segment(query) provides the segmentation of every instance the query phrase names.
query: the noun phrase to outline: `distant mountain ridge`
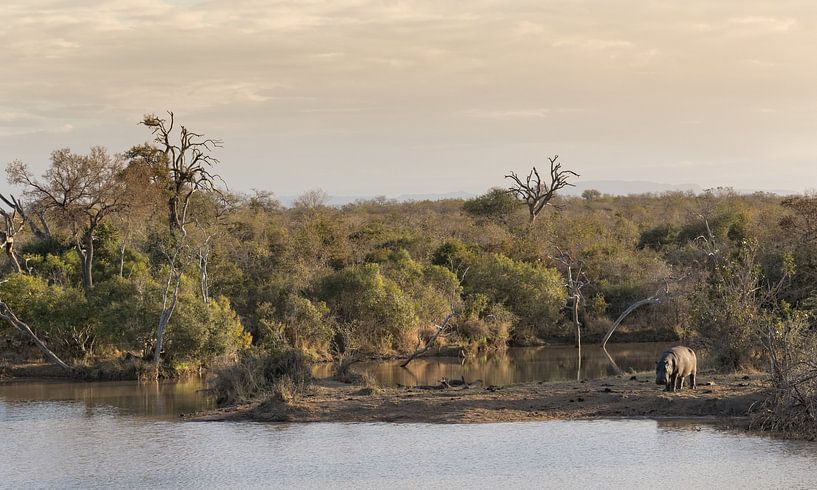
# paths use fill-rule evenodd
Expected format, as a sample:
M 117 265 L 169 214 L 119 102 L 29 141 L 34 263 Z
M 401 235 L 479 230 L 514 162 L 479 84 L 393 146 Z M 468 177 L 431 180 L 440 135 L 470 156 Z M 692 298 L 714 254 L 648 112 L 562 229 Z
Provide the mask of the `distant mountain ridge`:
M 689 192 L 698 193 L 703 192 L 703 188 L 696 184 L 670 184 L 647 181 L 628 181 L 606 180 L 598 180 L 594 181 L 577 181 L 575 187 L 564 188 L 564 194 L 569 195 L 579 195 L 586 190 L 593 189 L 600 191 L 604 194 L 617 195 L 624 195 L 654 193 L 673 192 Z

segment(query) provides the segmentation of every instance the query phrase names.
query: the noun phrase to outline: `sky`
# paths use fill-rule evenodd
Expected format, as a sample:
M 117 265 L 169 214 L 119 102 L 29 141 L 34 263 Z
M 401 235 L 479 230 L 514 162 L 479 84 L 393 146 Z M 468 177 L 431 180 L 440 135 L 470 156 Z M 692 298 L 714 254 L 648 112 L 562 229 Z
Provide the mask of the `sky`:
M 817 186 L 817 2 L 805 1 L 469 1 L 307 0 L 303 1 L 2 0 L 0 8 L 0 164 L 22 159 L 38 172 L 46 167 L 51 150 L 64 147 L 83 153 L 96 144 L 119 153 L 150 138 L 138 123 L 143 114 L 172 110 L 188 128 L 223 140 L 218 171 L 234 191 L 264 190 L 287 196 L 320 187 L 332 195 L 388 195 L 463 191 L 475 193 L 502 184 L 507 171 L 523 172 L 554 154 L 584 180 L 644 180 L 664 183 L 802 192 Z

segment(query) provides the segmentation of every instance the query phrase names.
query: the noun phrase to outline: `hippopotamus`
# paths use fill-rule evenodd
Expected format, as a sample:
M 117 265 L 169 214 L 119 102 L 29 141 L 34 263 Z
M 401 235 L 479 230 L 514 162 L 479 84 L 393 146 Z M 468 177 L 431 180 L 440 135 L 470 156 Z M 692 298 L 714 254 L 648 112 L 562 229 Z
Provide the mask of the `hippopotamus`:
M 678 346 L 670 349 L 661 354 L 656 364 L 656 383 L 659 385 L 665 385 L 667 391 L 673 391 L 680 390 L 683 386 L 685 377 L 690 376 L 690 387 L 694 389 L 696 385 L 697 360 L 696 355 L 692 349 L 682 346 Z

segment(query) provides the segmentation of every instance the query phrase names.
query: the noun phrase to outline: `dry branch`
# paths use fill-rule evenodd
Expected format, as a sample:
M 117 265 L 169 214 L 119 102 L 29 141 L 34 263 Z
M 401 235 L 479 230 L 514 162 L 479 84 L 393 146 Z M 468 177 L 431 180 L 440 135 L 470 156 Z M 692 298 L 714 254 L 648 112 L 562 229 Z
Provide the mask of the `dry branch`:
M 437 326 L 436 332 L 430 337 L 422 348 L 418 345 L 414 352 L 399 366 L 404 368 L 414 359 L 426 353 L 434 344 L 439 337 L 444 334 L 449 325 L 451 319 L 457 316 L 460 313 L 452 310 L 442 323 L 441 325 Z
M 27 324 L 18 319 L 8 306 L 4 302 L 0 301 L 0 317 L 7 321 L 11 325 L 20 332 L 28 336 L 37 346 L 41 350 L 48 360 L 66 370 L 72 369 L 55 354 L 41 341 Z
M 561 164 L 557 162 L 559 156 L 549 157 L 550 169 L 549 173 L 544 180 L 534 165 L 532 169 L 524 181 L 514 171 L 504 177 L 513 181 L 512 185 L 508 188 L 508 192 L 514 195 L 528 206 L 530 222 L 533 222 L 546 205 L 555 197 L 557 191 L 567 186 L 575 186 L 567 179 L 580 176 L 576 172 L 569 170 L 563 170 Z

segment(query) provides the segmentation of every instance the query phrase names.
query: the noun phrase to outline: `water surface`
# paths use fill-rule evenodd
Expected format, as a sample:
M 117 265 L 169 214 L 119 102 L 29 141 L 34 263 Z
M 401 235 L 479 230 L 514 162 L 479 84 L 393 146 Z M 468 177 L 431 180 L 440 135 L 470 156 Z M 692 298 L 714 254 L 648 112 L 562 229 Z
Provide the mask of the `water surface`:
M 410 386 L 436 384 L 444 377 L 448 379 L 459 379 L 463 377 L 470 382 L 481 379 L 485 385 L 506 385 L 516 383 L 544 381 L 559 381 L 576 379 L 579 365 L 577 348 L 571 346 L 530 347 L 510 348 L 504 352 L 470 358 L 442 357 L 422 357 L 411 362 L 407 368 L 400 368 L 401 360 L 377 361 L 362 362 L 353 366 L 356 371 L 370 373 L 381 386 L 394 386 L 398 384 Z M 632 343 L 608 344 L 607 349 L 619 368 L 625 371 L 654 371 L 656 360 L 661 352 L 667 349 L 668 343 L 657 342 L 653 343 Z M 607 356 L 599 345 L 585 345 L 582 349 L 580 378 L 585 379 L 603 378 L 617 373 Z M 328 377 L 332 375 L 332 364 L 323 364 L 316 366 L 314 373 L 316 377 Z

